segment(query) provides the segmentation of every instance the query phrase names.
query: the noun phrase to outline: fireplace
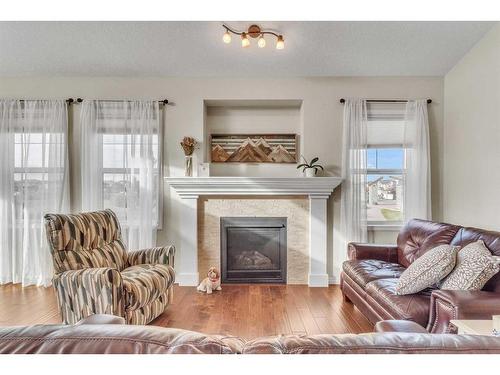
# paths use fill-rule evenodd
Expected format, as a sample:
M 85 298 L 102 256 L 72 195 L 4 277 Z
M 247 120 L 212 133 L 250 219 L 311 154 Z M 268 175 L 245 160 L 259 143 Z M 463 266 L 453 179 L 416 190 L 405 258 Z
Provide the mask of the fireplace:
M 286 233 L 287 219 L 283 217 L 221 217 L 221 277 L 223 283 L 286 283 L 287 252 Z

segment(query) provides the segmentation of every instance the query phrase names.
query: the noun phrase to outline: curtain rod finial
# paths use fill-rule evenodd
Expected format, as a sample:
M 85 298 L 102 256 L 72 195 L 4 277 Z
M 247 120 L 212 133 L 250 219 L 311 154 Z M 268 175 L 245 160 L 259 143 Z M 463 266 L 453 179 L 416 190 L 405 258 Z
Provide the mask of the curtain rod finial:
M 341 104 L 344 104 L 345 103 L 345 99 L 343 98 L 341 98 L 340 101 Z

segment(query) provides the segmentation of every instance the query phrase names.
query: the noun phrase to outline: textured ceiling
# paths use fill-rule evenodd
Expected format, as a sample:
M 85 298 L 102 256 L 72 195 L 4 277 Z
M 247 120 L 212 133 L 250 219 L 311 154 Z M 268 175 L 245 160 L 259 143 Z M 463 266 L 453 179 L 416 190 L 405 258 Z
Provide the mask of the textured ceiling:
M 441 76 L 447 73 L 474 44 L 493 26 L 493 22 L 262 22 L 261 26 L 279 31 L 285 35 L 286 49 L 279 51 L 274 48 L 274 40 L 269 37 L 266 49 L 258 49 L 254 39 L 250 48 L 242 49 L 236 36 L 228 46 L 221 41 L 223 30 L 220 22 L 0 22 L 0 76 L 32 75 L 81 76 L 215 76 L 219 77 L 294 76 L 383 76 L 400 75 Z M 232 27 L 246 28 L 249 22 L 227 22 Z

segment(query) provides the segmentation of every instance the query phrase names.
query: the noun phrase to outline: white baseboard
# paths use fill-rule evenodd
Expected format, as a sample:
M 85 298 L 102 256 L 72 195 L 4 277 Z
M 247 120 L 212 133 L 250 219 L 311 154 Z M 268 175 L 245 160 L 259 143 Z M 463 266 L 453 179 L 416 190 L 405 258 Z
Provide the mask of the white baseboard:
M 338 285 L 340 284 L 339 279 L 335 276 L 329 276 L 329 280 L 328 280 L 330 285 Z
M 326 287 L 329 285 L 338 285 L 340 280 L 335 276 L 330 276 L 326 274 L 322 275 L 309 275 L 308 284 L 311 287 Z M 199 273 L 181 273 L 176 275 L 176 283 L 180 286 L 197 286 L 199 282 Z
M 329 277 L 328 279 L 328 274 L 309 274 L 308 279 L 308 285 L 311 287 L 327 287 L 328 285 Z
M 176 283 L 180 286 L 197 286 L 199 282 L 199 273 L 180 273 L 176 275 Z

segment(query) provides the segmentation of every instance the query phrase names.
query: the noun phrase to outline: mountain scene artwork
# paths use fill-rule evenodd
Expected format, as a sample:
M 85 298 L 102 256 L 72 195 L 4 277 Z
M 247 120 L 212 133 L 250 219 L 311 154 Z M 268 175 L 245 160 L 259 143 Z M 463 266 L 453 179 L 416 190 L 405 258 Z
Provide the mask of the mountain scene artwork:
M 297 134 L 271 134 L 221 135 L 214 135 L 211 136 L 211 162 L 218 162 L 260 163 L 297 163 Z

